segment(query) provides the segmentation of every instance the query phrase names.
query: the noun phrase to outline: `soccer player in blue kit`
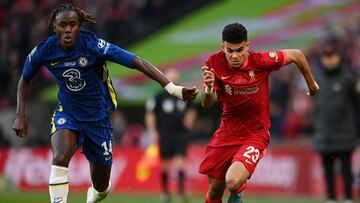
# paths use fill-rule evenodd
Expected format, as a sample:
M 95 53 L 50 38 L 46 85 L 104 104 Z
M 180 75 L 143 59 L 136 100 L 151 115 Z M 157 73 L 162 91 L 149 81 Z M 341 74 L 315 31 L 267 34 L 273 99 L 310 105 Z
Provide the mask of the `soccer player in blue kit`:
M 51 134 L 51 147 L 53 154 L 49 183 L 49 192 L 52 203 L 66 203 L 69 189 L 68 182 L 68 165 L 74 153 L 82 145 L 82 152 L 90 162 L 90 170 L 92 185 L 88 190 L 86 203 L 92 203 L 99 202 L 107 196 L 110 186 L 109 182 L 112 162 L 112 129 L 109 115 L 113 112 L 117 105 L 116 95 L 109 76 L 105 61 L 111 61 L 142 72 L 165 88 L 170 94 L 185 101 L 194 99 L 197 94 L 196 87 L 190 88 L 175 85 L 160 71 L 150 63 L 139 57 L 99 38 L 92 32 L 80 29 L 81 26 L 87 23 L 95 23 L 95 17 L 70 4 L 61 4 L 50 14 L 49 25 L 53 28 L 55 35 L 49 37 L 36 46 L 27 57 L 22 74 L 18 85 L 16 118 L 12 127 L 18 137 L 26 137 L 28 130 L 26 114 L 26 102 L 29 94 L 30 82 L 41 67 L 45 66 L 55 77 L 59 87 L 58 94 L 59 102 L 52 119 Z

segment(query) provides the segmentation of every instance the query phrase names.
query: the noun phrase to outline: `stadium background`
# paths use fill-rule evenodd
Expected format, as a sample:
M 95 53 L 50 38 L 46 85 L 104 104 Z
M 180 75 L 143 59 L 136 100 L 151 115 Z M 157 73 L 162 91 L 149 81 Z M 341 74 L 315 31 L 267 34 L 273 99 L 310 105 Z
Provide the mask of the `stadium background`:
M 43 69 L 33 82 L 32 95 L 28 108 L 30 129 L 28 139 L 18 139 L 11 130 L 16 104 L 16 87 L 21 71 L 24 59 L 33 46 L 50 33 L 46 25 L 49 11 L 60 2 L 71 2 L 96 16 L 98 21 L 96 25 L 88 28 L 97 32 L 100 37 L 117 44 L 152 62 L 162 69 L 175 67 L 181 70 L 181 84 L 201 86 L 201 73 L 199 69 L 209 53 L 217 49 L 221 40 L 221 30 L 225 24 L 235 21 L 243 23 L 248 29 L 252 48 L 257 51 L 287 48 L 300 48 L 305 52 L 315 72 L 319 45 L 323 38 L 332 33 L 338 36 L 349 64 L 360 73 L 360 1 L 310 0 L 299 1 L 291 0 L 263 1 L 199 0 L 194 1 L 158 0 L 86 1 L 24 0 L 10 1 L 2 0 L 0 4 L 0 175 L 0 202 L 47 202 L 47 183 L 51 153 L 48 148 L 49 144 L 49 124 L 52 111 L 56 103 L 56 86 L 50 75 Z M 305 84 L 295 68 L 290 66 L 271 77 L 272 141 L 269 152 L 261 163 L 250 183 L 247 198 L 249 202 L 290 202 L 322 202 L 324 187 L 319 159 L 312 149 L 311 137 L 312 125 L 310 120 L 311 100 L 305 96 Z M 139 165 L 149 143 L 148 137 L 143 121 L 145 100 L 160 90 L 160 86 L 135 71 L 121 67 L 115 64 L 109 64 L 111 76 L 117 91 L 120 107 L 113 115 L 115 150 L 115 160 L 112 175 L 114 186 L 114 193 L 105 202 L 158 202 L 159 183 L 156 175 L 159 169 L 156 165 L 143 171 L 139 170 Z M 202 157 L 205 145 L 218 123 L 217 118 L 220 114 L 218 106 L 204 112 L 198 105 L 199 116 L 191 133 L 192 145 L 189 152 L 187 171 L 188 175 L 187 188 L 192 196 L 191 202 L 202 202 L 202 196 L 206 190 L 206 178 L 197 174 L 197 167 Z M 71 163 L 70 170 L 71 191 L 70 202 L 83 202 L 85 198 L 84 189 L 90 184 L 87 161 L 77 153 Z M 360 150 L 354 155 L 354 192 L 358 199 L 360 195 Z

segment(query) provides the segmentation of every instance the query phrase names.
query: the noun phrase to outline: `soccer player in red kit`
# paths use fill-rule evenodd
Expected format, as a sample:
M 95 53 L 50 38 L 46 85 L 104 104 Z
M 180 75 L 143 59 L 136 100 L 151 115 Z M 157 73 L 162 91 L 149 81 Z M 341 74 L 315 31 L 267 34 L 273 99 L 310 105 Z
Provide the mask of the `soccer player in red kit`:
M 222 110 L 221 123 L 208 144 L 205 157 L 199 168 L 199 172 L 208 176 L 209 180 L 209 187 L 206 197 L 205 203 L 221 203 L 224 190 L 228 189 L 231 194 L 227 203 L 241 203 L 241 193 L 246 186 L 246 182 L 254 171 L 259 161 L 264 155 L 270 140 L 269 130 L 270 126 L 269 89 L 269 74 L 273 71 L 279 70 L 283 66 L 291 63 L 295 63 L 306 81 L 309 90 L 308 95 L 314 96 L 320 89 L 314 79 L 307 61 L 302 51 L 295 49 L 286 49 L 273 52 L 250 52 L 250 43 L 247 39 L 247 29 L 239 23 L 232 23 L 224 27 L 222 34 L 221 50 L 211 55 L 206 61 L 206 65 L 201 68 L 203 72 L 203 80 L 205 88 L 201 97 L 201 103 L 204 108 L 208 108 L 212 106 L 216 94 Z

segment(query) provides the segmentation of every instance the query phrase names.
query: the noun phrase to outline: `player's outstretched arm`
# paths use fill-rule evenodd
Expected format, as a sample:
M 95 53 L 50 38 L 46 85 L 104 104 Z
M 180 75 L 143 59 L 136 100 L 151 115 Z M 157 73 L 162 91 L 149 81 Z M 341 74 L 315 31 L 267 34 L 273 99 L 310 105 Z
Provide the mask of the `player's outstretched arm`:
M 137 57 L 136 56 L 135 63 L 135 68 L 140 71 L 142 72 L 150 78 L 158 82 L 161 86 L 165 88 L 168 93 L 175 96 L 180 99 L 186 101 L 194 100 L 198 92 L 196 88 L 195 87 L 189 88 L 181 86 L 178 86 L 174 84 L 170 81 L 168 79 L 163 73 L 149 62 L 141 58 Z
M 287 59 L 286 64 L 289 64 L 293 62 L 297 65 L 298 68 L 301 72 L 307 84 L 309 90 L 308 95 L 312 96 L 316 94 L 320 89 L 313 76 L 310 67 L 306 58 L 302 51 L 298 49 L 286 49 L 282 51 L 284 51 Z
M 21 137 L 25 137 L 27 135 L 28 131 L 28 125 L 26 115 L 26 104 L 30 89 L 30 81 L 26 81 L 22 76 L 19 81 L 18 85 L 17 96 L 17 102 L 16 117 L 12 127 L 14 131 L 15 131 L 17 136 Z
M 214 101 L 214 95 L 213 88 L 215 77 L 214 79 L 214 74 L 207 66 L 203 66 L 201 69 L 203 72 L 203 82 L 205 85 L 206 86 L 201 96 L 201 105 L 205 108 L 209 108 L 213 105 Z

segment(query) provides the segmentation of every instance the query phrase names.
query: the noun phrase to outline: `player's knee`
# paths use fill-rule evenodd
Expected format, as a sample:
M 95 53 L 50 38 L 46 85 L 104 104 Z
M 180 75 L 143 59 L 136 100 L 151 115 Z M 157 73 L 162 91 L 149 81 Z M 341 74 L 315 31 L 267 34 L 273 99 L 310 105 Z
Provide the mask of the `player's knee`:
M 209 198 L 213 200 L 221 198 L 223 194 L 223 191 L 214 189 L 210 189 L 208 192 L 208 194 L 207 194 Z
M 226 188 L 230 191 L 228 192 L 235 193 L 238 191 L 238 190 L 240 186 L 244 184 L 246 180 L 241 178 L 228 178 L 230 179 L 226 179 Z
M 110 183 L 106 181 L 107 182 L 101 183 L 97 183 L 95 184 L 94 182 L 93 187 L 98 191 L 107 191 L 109 189 L 110 185 Z
M 215 200 L 213 199 L 218 199 L 222 197 L 225 187 L 221 187 L 210 185 L 210 187 L 208 191 L 208 196 L 209 198 Z
M 68 156 L 64 153 L 57 153 L 59 154 L 54 154 L 53 160 L 52 163 L 54 165 L 68 167 L 68 165 L 70 160 L 69 156 Z

